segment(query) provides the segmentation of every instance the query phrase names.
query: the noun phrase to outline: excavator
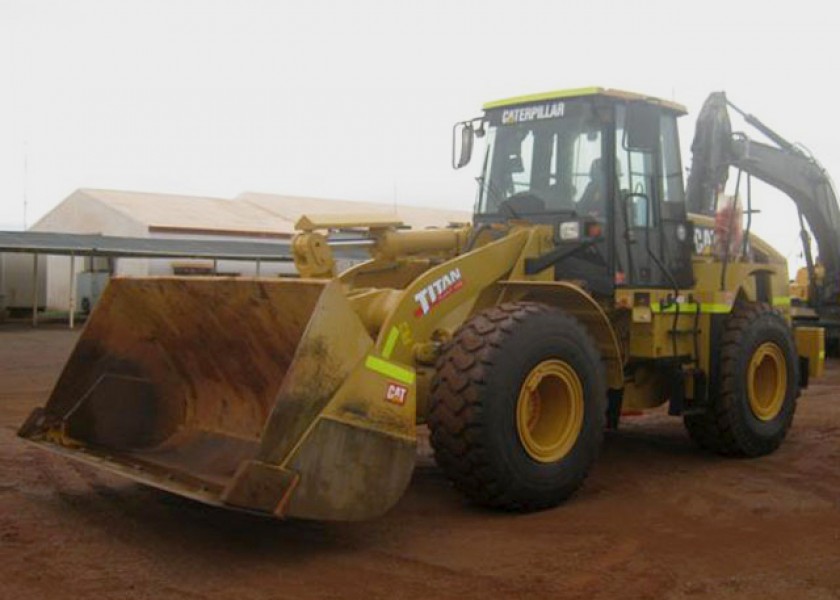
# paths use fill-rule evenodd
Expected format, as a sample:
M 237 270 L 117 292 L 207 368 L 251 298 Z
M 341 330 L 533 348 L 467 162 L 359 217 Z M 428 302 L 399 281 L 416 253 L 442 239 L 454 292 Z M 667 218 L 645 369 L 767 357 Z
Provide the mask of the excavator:
M 713 217 L 718 211 L 718 200 L 727 182 L 730 168 L 737 169 L 736 197 L 743 173 L 746 174 L 746 206 L 739 206 L 739 211 L 745 214 L 747 223 L 743 238 L 743 250 L 748 248 L 752 215 L 757 212 L 752 206 L 750 178 L 753 176 L 785 193 L 796 205 L 805 266 L 798 270 L 791 286 L 792 315 L 795 322 L 824 328 L 826 347 L 835 354 L 840 350 L 840 206 L 831 178 L 825 169 L 804 146 L 790 142 L 753 115 L 747 113 L 728 100 L 724 92 L 710 94 L 700 111 L 692 147 L 692 169 L 687 182 L 688 211 Z M 732 109 L 771 141 L 773 145 L 757 141 L 740 132 L 733 134 L 728 109 Z M 819 254 L 816 260 L 812 253 L 812 236 Z
M 305 215 L 291 246 L 300 278 L 113 278 L 91 315 L 46 405 L 31 412 L 18 434 L 38 447 L 207 504 L 281 518 L 360 520 L 380 516 L 399 502 L 414 469 L 419 426 L 426 426 L 437 463 L 456 488 L 477 504 L 509 511 L 534 511 L 556 506 L 581 487 L 597 457 L 606 427 L 617 427 L 624 413 L 666 407 L 701 447 L 725 456 L 760 457 L 776 451 L 790 429 L 800 393 L 823 369 L 823 329 L 792 322 L 786 259 L 755 234 L 742 253 L 733 229 L 714 217 L 689 214 L 676 123 L 686 110 L 677 103 L 630 92 L 594 87 L 515 97 L 485 104 L 481 116 L 456 123 L 453 133 L 453 167 L 469 164 L 477 137 L 485 140 L 473 223 L 410 231 L 389 215 Z M 349 244 L 368 251 L 370 259 L 337 273 L 334 251 Z M 698 252 L 694 240 L 706 228 L 716 236 L 715 250 Z

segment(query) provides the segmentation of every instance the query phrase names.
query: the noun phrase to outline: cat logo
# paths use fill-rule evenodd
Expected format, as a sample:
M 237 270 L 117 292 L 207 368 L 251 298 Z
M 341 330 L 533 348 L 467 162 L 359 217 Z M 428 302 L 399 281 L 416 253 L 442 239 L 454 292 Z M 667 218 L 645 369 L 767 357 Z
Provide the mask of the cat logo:
M 389 382 L 386 390 L 385 401 L 401 406 L 405 405 L 408 395 L 408 388 L 403 385 Z
M 699 255 L 708 254 L 714 246 L 715 240 L 715 234 L 714 229 L 707 227 L 698 227 L 700 226 L 694 228 L 694 239 L 695 253 Z

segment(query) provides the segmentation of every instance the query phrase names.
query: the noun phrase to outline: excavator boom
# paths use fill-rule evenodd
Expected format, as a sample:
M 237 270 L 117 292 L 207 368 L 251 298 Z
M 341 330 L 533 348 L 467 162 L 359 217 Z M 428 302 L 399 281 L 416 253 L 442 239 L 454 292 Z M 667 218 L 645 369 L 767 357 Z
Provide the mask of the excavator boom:
M 790 142 L 754 116 L 745 112 L 727 100 L 724 92 L 715 92 L 708 97 L 698 117 L 692 148 L 693 159 L 687 187 L 688 210 L 693 213 L 711 215 L 715 213 L 717 194 L 722 191 L 727 181 L 729 168 L 734 167 L 782 191 L 794 202 L 799 214 L 810 289 L 809 303 L 823 319 L 829 318 L 833 323 L 840 314 L 840 204 L 830 176 L 817 160 L 800 146 Z M 729 107 L 742 116 L 746 121 L 771 140 L 775 145 L 755 141 L 743 134 L 733 134 L 728 112 Z M 811 255 L 810 236 L 804 227 L 806 223 L 816 243 L 820 270 Z

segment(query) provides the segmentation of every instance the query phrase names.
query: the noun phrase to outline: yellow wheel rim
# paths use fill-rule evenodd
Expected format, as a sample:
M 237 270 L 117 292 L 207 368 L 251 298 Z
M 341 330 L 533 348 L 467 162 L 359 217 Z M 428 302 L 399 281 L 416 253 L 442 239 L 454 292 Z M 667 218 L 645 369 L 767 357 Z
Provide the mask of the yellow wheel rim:
M 763 421 L 769 421 L 775 418 L 780 412 L 784 402 L 787 386 L 787 371 L 785 357 L 781 349 L 775 343 L 765 342 L 758 347 L 750 359 L 747 375 L 747 387 L 750 409 L 757 418 Z
M 522 445 L 531 458 L 542 463 L 554 462 L 564 457 L 574 446 L 582 427 L 584 407 L 583 387 L 577 373 L 566 363 L 560 360 L 553 359 L 542 362 L 532 369 L 526 378 L 521 388 L 517 404 L 517 432 Z

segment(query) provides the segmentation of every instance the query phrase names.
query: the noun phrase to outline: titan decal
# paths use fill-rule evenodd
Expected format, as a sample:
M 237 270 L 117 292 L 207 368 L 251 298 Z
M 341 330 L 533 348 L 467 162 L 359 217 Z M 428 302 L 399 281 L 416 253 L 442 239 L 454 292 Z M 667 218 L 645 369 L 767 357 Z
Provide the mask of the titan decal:
M 439 278 L 426 287 L 415 294 L 414 298 L 418 305 L 415 311 L 415 316 L 420 317 L 429 313 L 432 308 L 448 297 L 462 288 L 463 284 L 461 273 L 459 268 L 454 268 L 448 273 Z

